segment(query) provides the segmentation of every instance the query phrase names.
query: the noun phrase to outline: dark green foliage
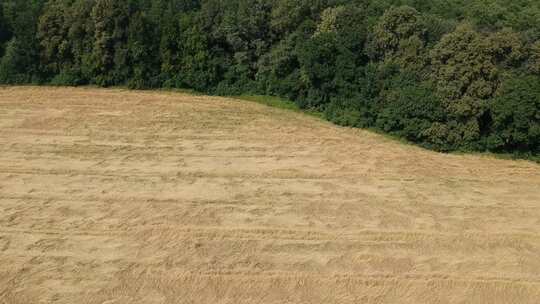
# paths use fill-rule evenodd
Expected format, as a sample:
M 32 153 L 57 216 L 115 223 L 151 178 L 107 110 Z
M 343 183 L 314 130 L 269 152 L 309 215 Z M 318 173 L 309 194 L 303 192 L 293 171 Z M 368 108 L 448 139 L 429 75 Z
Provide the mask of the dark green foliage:
M 490 107 L 491 114 L 493 121 L 493 130 L 488 140 L 489 144 L 489 148 L 496 150 L 510 151 L 529 152 L 537 153 L 540 152 L 540 78 L 532 76 L 526 76 L 522 77 L 517 77 L 506 81 L 503 85 L 498 96 L 493 101 Z
M 99 85 L 106 86 L 123 83 L 129 74 L 129 66 L 128 55 L 129 51 L 127 47 L 128 34 L 130 15 L 129 6 L 126 0 L 97 0 L 91 12 L 91 17 L 94 27 L 94 44 L 92 52 L 92 70 L 93 82 Z
M 181 44 L 181 56 L 177 70 L 180 80 L 179 85 L 183 86 L 201 91 L 210 91 L 216 87 L 220 79 L 219 77 L 223 70 L 223 64 L 222 57 L 218 55 L 220 51 L 212 48 L 210 41 L 210 37 L 204 31 L 201 25 L 197 23 L 198 20 L 193 16 L 184 16 L 181 20 L 180 26 L 182 35 L 179 40 Z
M 0 5 L 0 58 L 3 56 L 6 45 L 6 43 L 10 40 L 11 36 L 11 32 L 9 28 L 8 27 L 8 23 L 5 16 L 4 17 L 3 7 L 4 6 Z
M 341 125 L 377 129 L 433 149 L 445 151 L 460 150 L 486 150 L 538 154 L 540 54 L 540 2 L 532 0 L 380 0 L 48 0 L 3 0 L 0 4 L 0 83 L 46 83 L 58 85 L 76 85 L 93 84 L 104 86 L 124 85 L 133 88 L 163 87 L 192 89 L 213 94 L 237 95 L 246 94 L 271 95 L 294 101 L 297 108 L 323 113 L 327 119 Z
M 317 108 L 322 109 L 334 98 L 349 98 L 357 94 L 361 69 L 367 62 L 367 58 L 363 53 L 367 30 L 365 23 L 364 11 L 353 6 L 338 6 L 322 11 L 321 19 L 314 32 L 304 42 L 299 44 L 297 51 L 300 68 L 300 80 L 307 89 L 297 97 L 302 108 Z
M 421 143 L 426 146 L 440 150 L 445 150 L 445 147 L 436 142 L 430 140 L 429 133 L 434 124 L 444 122 L 445 116 L 441 101 L 434 93 L 433 88 L 425 84 L 420 85 L 397 87 L 387 92 L 384 99 L 379 106 L 379 113 L 377 117 L 376 126 L 383 131 L 405 138 L 408 140 Z
M 466 16 L 475 23 L 478 27 L 486 29 L 497 30 L 501 29 L 505 27 L 510 27 L 522 31 L 537 31 L 540 27 L 538 20 L 540 20 L 540 3 L 535 0 L 515 0 L 511 1 L 503 0 L 476 0 L 474 1 L 468 1 L 466 13 Z
M 28 82 L 37 83 L 41 81 L 42 73 L 41 74 L 39 41 L 37 35 L 37 25 L 40 12 L 43 5 L 43 1 L 13 0 L 2 3 L 5 18 L 8 23 L 7 27 L 11 32 L 12 37 L 10 41 L 6 46 L 5 53 L 0 64 L 0 82 L 9 83 L 26 83 Z
M 538 75 L 540 75 L 540 40 L 533 44 L 530 50 L 530 60 L 529 67 L 530 71 L 537 74 Z
M 372 57 L 384 59 L 394 59 L 406 66 L 406 60 L 410 57 L 420 59 L 420 55 L 425 44 L 427 30 L 423 24 L 421 14 L 414 8 L 406 6 L 400 7 L 393 7 L 386 11 L 374 28 Z
M 7 84 L 19 84 L 24 83 L 31 82 L 31 79 L 28 74 L 24 73 L 24 71 L 20 71 L 20 67 L 24 62 L 24 52 L 19 42 L 15 37 L 7 44 L 6 48 L 5 53 L 0 62 L 0 82 Z
M 128 31 L 127 46 L 128 53 L 127 60 L 131 68 L 130 75 L 128 78 L 128 86 L 131 88 L 144 88 L 157 87 L 159 84 L 159 57 L 155 55 L 159 49 L 155 39 L 157 34 L 145 12 L 139 11 L 135 11 L 132 15 L 129 21 Z
M 384 68 L 380 69 L 376 64 L 369 64 L 358 70 L 358 76 L 356 88 L 354 95 L 350 94 L 346 97 L 337 97 L 333 98 L 326 108 L 325 115 L 327 119 L 339 125 L 357 127 L 374 127 L 378 112 L 377 104 L 379 100 L 379 96 L 384 88 L 383 82 L 380 77 L 385 77 Z

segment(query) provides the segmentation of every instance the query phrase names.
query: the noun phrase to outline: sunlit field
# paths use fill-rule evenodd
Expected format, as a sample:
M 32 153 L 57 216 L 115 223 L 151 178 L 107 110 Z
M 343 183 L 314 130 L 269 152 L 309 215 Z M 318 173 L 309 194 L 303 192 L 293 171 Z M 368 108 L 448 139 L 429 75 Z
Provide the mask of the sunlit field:
M 504 160 L 484 156 L 439 154 L 401 143 L 367 131 L 337 127 L 312 116 L 240 100 L 175 93 L 96 89 L 13 87 L 0 89 L 0 303 L 132 304 L 165 303 L 539 303 L 540 295 L 540 165 L 531 162 Z

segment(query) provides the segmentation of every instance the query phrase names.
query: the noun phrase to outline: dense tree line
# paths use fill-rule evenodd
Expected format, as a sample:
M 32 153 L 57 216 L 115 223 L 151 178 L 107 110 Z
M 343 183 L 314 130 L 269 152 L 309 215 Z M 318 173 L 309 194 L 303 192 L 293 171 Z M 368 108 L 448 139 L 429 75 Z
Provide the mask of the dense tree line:
M 301 108 L 322 111 L 329 120 L 342 125 L 375 128 L 404 138 L 430 148 L 443 151 L 464 150 L 511 152 L 535 155 L 540 154 L 540 1 L 531 0 L 201 0 L 3 0 L 0 6 L 0 83 L 11 84 L 29 83 L 73 85 L 92 84 L 102 86 L 126 85 L 133 88 L 189 88 L 210 93 L 227 95 L 245 93 L 272 95 L 294 100 Z

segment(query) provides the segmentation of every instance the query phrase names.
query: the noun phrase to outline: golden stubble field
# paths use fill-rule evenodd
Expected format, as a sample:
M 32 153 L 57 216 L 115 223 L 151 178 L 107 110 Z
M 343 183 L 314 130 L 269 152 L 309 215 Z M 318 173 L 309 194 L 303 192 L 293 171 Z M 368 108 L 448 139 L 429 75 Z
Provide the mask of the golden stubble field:
M 443 155 L 395 142 L 366 131 L 341 128 L 304 115 L 237 100 L 172 93 L 93 89 L 15 87 L 0 89 L 0 303 L 133 304 L 176 303 L 540 303 L 540 166 L 526 161 L 508 161 L 479 156 Z

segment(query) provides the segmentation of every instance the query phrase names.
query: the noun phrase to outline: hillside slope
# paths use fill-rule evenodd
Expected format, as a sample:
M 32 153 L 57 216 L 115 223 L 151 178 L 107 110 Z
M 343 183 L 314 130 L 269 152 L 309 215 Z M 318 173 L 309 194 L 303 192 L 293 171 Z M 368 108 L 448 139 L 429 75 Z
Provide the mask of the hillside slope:
M 529 162 L 501 160 L 477 156 L 443 155 L 398 143 L 366 131 L 340 128 L 304 115 L 237 100 L 172 93 L 92 89 L 17 87 L 0 89 L 0 303 L 343 303 L 537 303 L 540 298 L 540 166 Z

